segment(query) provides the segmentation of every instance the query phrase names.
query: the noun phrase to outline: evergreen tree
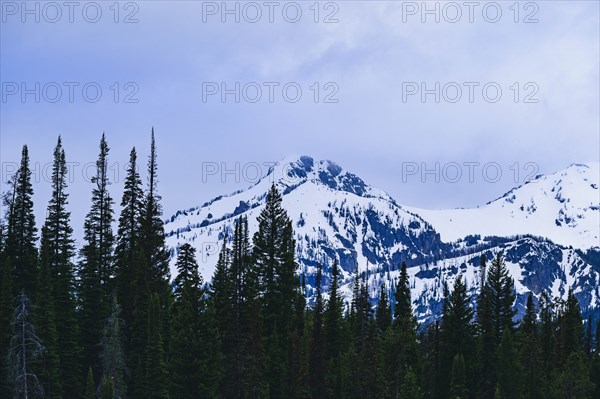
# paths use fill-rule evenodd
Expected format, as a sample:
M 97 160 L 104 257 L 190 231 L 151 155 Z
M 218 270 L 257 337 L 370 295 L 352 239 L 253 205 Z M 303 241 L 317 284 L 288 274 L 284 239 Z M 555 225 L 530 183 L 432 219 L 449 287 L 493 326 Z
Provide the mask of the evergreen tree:
M 46 262 L 42 262 L 39 274 L 39 287 L 44 287 L 44 290 L 39 290 L 37 299 L 38 303 L 34 311 L 34 316 L 37 334 L 41 342 L 45 346 L 44 356 L 31 364 L 32 369 L 39 378 L 41 385 L 44 389 L 46 398 L 56 399 L 61 397 L 62 390 L 60 378 L 58 347 L 58 339 L 55 320 L 54 305 L 54 298 L 50 275 Z M 42 236 L 44 240 L 45 232 L 43 227 Z
M 498 376 L 497 371 L 497 354 L 504 330 L 508 329 L 513 334 L 515 324 L 513 320 L 515 313 L 513 306 L 515 298 L 514 291 L 514 283 L 509 274 L 501 254 L 499 252 L 492 262 L 490 267 L 487 271 L 485 282 L 482 287 L 478 307 L 478 324 L 480 332 L 480 362 L 482 371 L 480 385 L 480 397 L 492 397 L 496 390 Z
M 533 299 L 533 295 L 530 293 L 527 300 L 526 311 L 519 327 L 519 333 L 520 351 L 519 355 L 523 370 L 524 394 L 526 398 L 536 399 L 542 397 L 541 387 L 544 386 L 541 371 L 542 365 L 541 361 L 537 319 L 537 311 Z
M 507 398 L 519 398 L 521 395 L 521 381 L 522 373 L 520 369 L 520 364 L 517 359 L 517 356 L 513 341 L 512 334 L 509 328 L 504 329 L 499 351 L 498 364 L 498 382 L 503 396 Z
M 387 291 L 384 282 L 381 286 L 380 291 L 378 302 L 376 310 L 376 316 L 375 316 L 379 330 L 383 335 L 391 325 L 392 318 Z
M 452 292 L 446 294 L 445 309 L 442 316 L 442 335 L 441 374 L 440 388 L 442 395 L 446 395 L 451 384 L 451 373 L 455 357 L 460 354 L 464 365 L 470 368 L 475 359 L 474 344 L 474 331 L 472 322 L 473 316 L 473 311 L 470 306 L 470 299 L 467 292 L 467 287 L 460 275 L 455 279 Z M 468 388 L 471 374 L 470 369 L 465 369 L 465 380 L 466 388 Z
M 138 259 L 137 251 L 140 244 L 140 237 L 143 193 L 141 180 L 138 170 L 136 150 L 134 146 L 131 152 L 125 180 L 118 226 L 116 244 L 114 256 L 117 282 L 117 297 L 122 306 L 125 326 L 128 330 L 126 337 L 128 342 L 131 335 L 131 329 L 133 325 L 133 310 L 135 298 L 133 281 L 135 281 L 135 266 Z
M 115 298 L 112 305 L 111 315 L 106 321 L 103 332 L 102 349 L 101 357 L 102 365 L 101 394 L 102 398 L 107 398 L 122 399 L 126 397 L 127 389 L 125 382 L 125 374 L 126 370 L 125 357 L 123 351 L 123 337 L 122 326 L 123 322 L 120 317 L 121 313 L 121 309 Z
M 85 242 L 81 251 L 81 263 L 79 267 L 80 287 L 79 291 L 80 305 L 80 322 L 81 341 L 83 345 L 84 364 L 86 367 L 91 366 L 95 375 L 100 375 L 100 357 L 102 332 L 104 320 L 109 316 L 112 293 L 112 279 L 114 275 L 112 253 L 114 239 L 111 225 L 113 221 L 112 199 L 108 191 L 109 182 L 108 175 L 108 156 L 109 148 L 103 133 L 100 143 L 100 151 L 96 166 L 96 174 L 92 180 L 94 187 L 92 194 L 92 204 L 84 224 L 84 238 Z
M 151 307 L 148 301 L 152 294 L 158 295 L 159 314 L 162 318 L 158 324 L 161 328 L 160 334 L 162 348 L 170 348 L 169 318 L 172 299 L 169 287 L 169 254 L 166 248 L 164 228 L 162 218 L 161 198 L 158 192 L 158 167 L 154 131 L 152 129 L 150 154 L 148 161 L 148 180 L 147 189 L 142 205 L 139 245 L 134 273 L 132 294 L 134 299 L 132 314 L 131 356 L 129 364 L 139 370 L 134 375 L 131 388 L 131 398 L 145 399 L 142 386 L 143 376 L 142 365 L 144 360 L 152 356 L 144 345 L 149 338 L 144 327 L 150 316 L 147 312 Z
M 37 253 L 36 242 L 37 238 L 33 208 L 33 189 L 31 181 L 31 171 L 29 165 L 29 159 L 28 146 L 23 146 L 20 166 L 13 180 L 13 191 L 12 198 L 8 198 L 8 228 L 6 242 L 6 255 L 11 258 L 14 274 L 13 293 L 20 293 L 23 289 L 27 296 L 34 300 L 36 294 L 37 270 Z
M 459 352 L 453 359 L 451 375 L 450 392 L 450 398 L 457 398 L 464 399 L 468 398 L 468 389 L 466 379 L 466 373 L 464 357 Z
M 198 272 L 198 266 L 195 255 L 195 250 L 190 244 L 184 243 L 179 250 L 176 265 L 178 274 L 174 282 L 175 301 L 173 307 L 173 335 L 171 355 L 171 379 L 173 383 L 172 397 L 185 399 L 202 397 L 211 398 L 217 397 L 221 374 L 220 343 L 212 309 L 209 309 L 203 294 L 202 279 Z
M 160 302 L 158 294 L 152 294 L 150 301 L 150 306 L 148 312 L 148 330 L 147 355 L 145 370 L 145 398 L 150 399 L 169 399 L 169 376 L 163 347 L 162 330 L 162 318 L 160 312 Z
M 85 399 L 96 399 L 94 378 L 92 369 L 91 366 L 88 370 L 86 382 L 85 397 Z
M 9 383 L 12 389 L 13 398 L 18 399 L 38 398 L 44 396 L 44 389 L 40 382 L 40 380 L 34 369 L 33 364 L 42 358 L 45 352 L 45 348 L 36 333 L 35 328 L 32 322 L 32 303 L 23 290 L 16 298 L 13 318 L 11 323 L 12 329 L 12 334 L 8 351 Z
M 412 385 L 412 376 L 407 377 L 408 370 L 414 370 L 417 365 L 417 356 L 416 339 L 417 323 L 412 311 L 412 303 L 406 263 L 402 262 L 400 276 L 396 285 L 394 296 L 394 319 L 393 324 L 385 338 L 385 350 L 388 355 L 387 360 L 389 371 L 389 375 L 387 378 L 387 384 L 393 396 L 401 395 L 404 389 L 402 386 L 409 380 Z
M 158 293 L 161 301 L 161 306 L 164 310 L 169 301 L 167 297 L 169 291 L 168 286 L 168 282 L 170 277 L 168 264 L 169 256 L 165 242 L 164 225 L 162 219 L 161 197 L 158 193 L 158 177 L 157 173 L 158 169 L 154 130 L 152 130 L 151 143 L 151 150 L 148 162 L 148 184 L 146 194 L 143 203 L 143 208 L 141 218 L 141 233 L 140 242 L 142 247 L 144 258 L 144 265 L 149 272 L 148 277 L 149 290 L 153 293 Z
M 2 347 L 0 359 L 0 397 L 10 397 L 11 391 L 8 382 L 9 369 L 7 359 L 7 349 L 9 345 L 12 334 L 11 322 L 13 314 L 13 297 L 12 288 L 13 272 L 10 258 L 3 259 L 2 279 L 1 284 L 2 288 L 0 292 L 0 349 Z
M 70 213 L 66 208 L 68 203 L 67 184 L 68 169 L 60 135 L 54 151 L 54 157 L 51 180 L 52 194 L 47 207 L 47 215 L 42 231 L 40 254 L 41 267 L 48 270 L 50 279 L 42 286 L 52 291 L 52 298 L 47 298 L 53 302 L 57 337 L 57 351 L 60 362 L 60 380 L 62 384 L 62 396 L 66 398 L 78 396 L 83 391 L 81 367 L 81 349 L 79 343 L 79 332 L 76 311 L 74 268 L 72 260 L 75 254 L 75 243 L 73 237 L 73 230 L 70 224 Z
M 342 347 L 343 317 L 342 299 L 338 291 L 339 281 L 339 273 L 337 260 L 335 260 L 332 269 L 332 280 L 329 291 L 329 298 L 324 313 L 325 352 L 327 369 L 327 377 L 328 385 L 331 397 L 339 397 L 341 394 L 341 373 L 340 356 Z
M 555 382 L 555 397 L 569 399 L 589 399 L 594 389 L 594 385 L 590 380 L 590 372 L 586 357 L 581 350 L 570 353 L 560 372 Z
M 325 377 L 326 373 L 325 366 L 325 339 L 323 329 L 323 310 L 322 283 L 322 266 L 318 263 L 315 281 L 315 288 L 316 292 L 315 299 L 315 303 L 312 320 L 312 338 L 310 364 L 310 385 L 313 398 L 326 398 L 326 388 Z

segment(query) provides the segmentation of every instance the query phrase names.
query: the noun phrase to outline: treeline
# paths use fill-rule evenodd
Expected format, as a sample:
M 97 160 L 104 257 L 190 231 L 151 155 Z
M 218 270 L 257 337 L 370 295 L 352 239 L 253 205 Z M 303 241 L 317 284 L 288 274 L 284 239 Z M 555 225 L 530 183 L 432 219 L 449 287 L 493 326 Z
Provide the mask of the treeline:
M 33 191 L 27 146 L 23 148 L 21 164 L 4 198 L 7 211 L 0 235 L 0 398 L 132 398 L 136 399 L 261 398 L 371 398 L 433 399 L 600 398 L 600 339 L 593 339 L 592 320 L 582 321 L 579 305 L 571 291 L 565 299 L 553 298 L 543 291 L 536 301 L 530 294 L 524 318 L 515 323 L 515 287 L 500 253 L 491 261 L 481 258 L 482 284 L 473 310 L 465 282 L 458 276 L 451 289 L 445 286 L 443 313 L 435 323 L 420 327 L 413 312 L 406 264 L 402 264 L 400 276 L 391 286 L 382 285 L 376 307 L 371 304 L 365 277 L 355 277 L 351 303 L 346 307 L 340 292 L 340 272 L 337 263 L 316 266 L 314 284 L 307 286 L 295 260 L 295 243 L 292 223 L 281 204 L 282 198 L 274 185 L 268 193 L 266 205 L 258 217 L 258 230 L 251 238 L 246 218 L 236 219 L 232 233 L 224 239 L 214 276 L 208 285 L 199 273 L 194 247 L 186 243 L 177 249 L 177 275 L 171 279 L 157 184 L 157 156 L 153 133 L 145 186 L 139 173 L 136 149 L 132 149 L 115 233 L 112 228 L 115 217 L 107 173 L 109 148 L 104 135 L 101 140 L 90 209 L 85 220 L 83 247 L 76 249 L 68 209 L 66 157 L 60 138 L 54 151 L 52 191 L 44 223 L 38 235 L 33 212 Z M 323 266 L 330 271 L 331 279 L 324 293 Z

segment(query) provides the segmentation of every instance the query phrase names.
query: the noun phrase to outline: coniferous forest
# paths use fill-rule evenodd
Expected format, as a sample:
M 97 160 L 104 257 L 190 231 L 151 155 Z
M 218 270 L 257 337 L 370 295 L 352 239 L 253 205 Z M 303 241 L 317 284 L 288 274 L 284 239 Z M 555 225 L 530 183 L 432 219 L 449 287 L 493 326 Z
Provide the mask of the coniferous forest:
M 67 158 L 60 137 L 56 143 L 45 221 L 36 227 L 33 208 L 34 194 L 27 146 L 23 146 L 21 162 L 4 195 L 5 212 L 0 237 L 0 398 L 99 399 L 297 398 L 506 399 L 571 399 L 600 398 L 600 338 L 594 333 L 597 320 L 582 320 L 579 304 L 572 292 L 563 298 L 552 298 L 544 291 L 536 301 L 530 294 L 523 319 L 515 320 L 515 287 L 500 253 L 492 259 L 481 258 L 482 282 L 474 305 L 462 278 L 445 288 L 442 313 L 435 323 L 419 326 L 413 312 L 406 264 L 396 265 L 402 272 L 393 287 L 382 288 L 375 306 L 369 299 L 367 283 L 360 275 L 354 278 L 352 300 L 347 304 L 341 296 L 338 263 L 318 265 L 308 302 L 306 282 L 296 263 L 293 224 L 281 204 L 282 196 L 273 185 L 258 219 L 258 231 L 250 237 L 247 218 L 238 218 L 232 235 L 223 240 L 216 271 L 210 282 L 202 281 L 194 248 L 186 243 L 176 250 L 176 276 L 169 273 L 170 254 L 166 248 L 158 180 L 157 151 L 152 133 L 149 160 L 139 160 L 135 148 L 131 150 L 123 194 L 119 204 L 111 195 L 107 168 L 110 149 L 105 137 L 101 138 L 81 247 L 76 247 L 70 216 Z M 331 268 L 332 280 L 325 286 L 323 268 Z

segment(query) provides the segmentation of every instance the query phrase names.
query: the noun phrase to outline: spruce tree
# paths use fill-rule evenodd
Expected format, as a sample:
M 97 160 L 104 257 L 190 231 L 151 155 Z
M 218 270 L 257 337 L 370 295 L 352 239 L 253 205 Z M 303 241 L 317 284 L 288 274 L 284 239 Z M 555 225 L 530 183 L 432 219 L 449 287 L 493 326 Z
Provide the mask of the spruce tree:
M 128 331 L 126 335 L 128 343 L 133 323 L 133 310 L 135 297 L 132 283 L 135 279 L 135 264 L 138 259 L 137 252 L 140 242 L 140 228 L 143 195 L 142 184 L 137 165 L 137 154 L 135 146 L 131 151 L 125 180 L 118 226 L 115 250 L 114 254 L 117 284 L 117 294 L 118 300 L 122 307 L 125 326 Z
M 338 263 L 336 258 L 332 267 L 332 279 L 329 291 L 329 298 L 324 313 L 325 352 L 327 369 L 327 377 L 328 385 L 331 397 L 339 397 L 341 394 L 341 372 L 340 357 L 343 341 L 342 332 L 343 334 L 343 310 L 342 299 L 338 291 L 339 283 L 339 276 Z
M 90 367 L 89 366 L 86 381 L 86 386 L 84 395 L 85 399 L 96 399 L 94 378 L 92 368 Z
M 23 146 L 20 166 L 13 180 L 13 190 L 12 197 L 7 197 L 8 202 L 8 226 L 6 242 L 6 255 L 11 258 L 14 274 L 13 293 L 24 291 L 30 299 L 35 301 L 38 263 L 38 255 L 36 245 L 37 231 L 33 209 L 33 189 L 31 181 L 31 172 L 29 164 L 29 157 L 28 146 Z
M 530 293 L 527 300 L 525 314 L 520 324 L 518 333 L 519 343 L 519 356 L 523 369 L 523 385 L 525 397 L 535 399 L 542 397 L 543 375 L 541 371 L 542 366 L 540 352 L 539 333 L 537 319 L 537 311 L 533 299 L 533 295 Z
M 468 398 L 468 389 L 466 380 L 466 376 L 465 361 L 463 355 L 459 352 L 454 358 L 452 364 L 451 374 L 450 393 L 450 398 L 455 399 L 455 398 L 466 399 Z
M 13 317 L 11 322 L 12 334 L 8 351 L 9 384 L 14 398 L 44 397 L 44 389 L 34 367 L 35 363 L 42 359 L 46 350 L 37 334 L 33 322 L 32 303 L 23 289 L 15 299 L 15 305 Z
M 105 324 L 103 332 L 101 360 L 102 365 L 101 392 L 101 397 L 120 399 L 126 398 L 127 388 L 125 382 L 125 374 L 126 370 L 125 357 L 123 347 L 123 337 L 121 313 L 121 307 L 117 302 L 115 297 L 113 301 L 111 313 Z
M 325 340 L 323 328 L 323 308 L 322 285 L 322 266 L 318 263 L 315 281 L 315 305 L 313 310 L 312 325 L 312 341 L 310 355 L 310 385 L 313 398 L 326 398 L 326 384 L 325 377 L 326 373 L 325 366 Z
M 175 300 L 173 306 L 173 336 L 170 358 L 172 388 L 172 396 L 180 399 L 203 397 L 210 398 L 217 397 L 221 374 L 220 343 L 213 310 L 209 308 L 204 296 L 202 279 L 198 272 L 198 266 L 195 256 L 195 250 L 190 244 L 186 243 L 180 247 L 176 264 L 178 274 L 173 283 L 175 295 Z
M 47 215 L 42 231 L 40 254 L 41 267 L 45 267 L 48 271 L 50 278 L 45 287 L 52 291 L 52 299 L 53 303 L 57 336 L 57 348 L 60 361 L 60 377 L 63 397 L 77 397 L 83 390 L 81 367 L 81 349 L 79 343 L 79 331 L 76 312 L 74 268 L 72 260 L 75 254 L 75 242 L 72 236 L 73 230 L 70 224 L 70 213 L 67 209 L 68 200 L 67 187 L 67 179 L 68 169 L 60 135 L 54 151 L 54 157 L 51 180 L 52 192 L 47 208 Z
M 150 399 L 169 399 L 169 377 L 163 345 L 162 332 L 162 318 L 160 312 L 160 302 L 158 294 L 152 294 L 148 312 L 148 330 L 147 355 L 145 367 L 145 398 Z
M 467 291 L 466 285 L 463 281 L 462 276 L 458 276 L 455 280 L 452 292 L 447 294 L 446 307 L 442 317 L 442 339 L 441 370 L 443 374 L 440 383 L 440 387 L 442 394 L 446 394 L 451 382 L 451 373 L 455 357 L 460 354 L 466 367 L 470 367 L 473 363 L 475 359 L 474 344 L 474 329 L 471 323 L 473 318 L 473 311 L 470 306 L 470 300 Z M 465 369 L 465 377 L 466 388 L 470 385 L 470 370 Z
M 62 390 L 60 376 L 60 368 L 58 350 L 58 339 L 56 327 L 54 308 L 54 298 L 49 269 L 46 262 L 42 262 L 39 274 L 39 287 L 45 288 L 38 291 L 37 305 L 34 310 L 34 316 L 37 333 L 41 344 L 45 347 L 44 356 L 31 364 L 32 368 L 38 377 L 45 392 L 44 397 L 52 399 L 58 399 L 62 397 Z M 42 228 L 42 235 L 44 241 L 45 228 Z
M 112 253 L 114 240 L 112 231 L 113 213 L 112 206 L 113 202 L 108 190 L 109 183 L 108 174 L 108 156 L 109 148 L 103 133 L 100 143 L 100 150 L 96 166 L 96 174 L 92 180 L 94 187 L 92 191 L 92 202 L 90 210 L 86 217 L 84 225 L 84 238 L 85 242 L 81 250 L 81 262 L 79 266 L 80 331 L 85 367 L 92 367 L 95 375 L 100 375 L 100 358 L 102 333 L 104 320 L 109 316 L 114 272 L 113 267 Z
M 376 312 L 376 318 L 377 324 L 381 334 L 384 334 L 391 325 L 392 318 L 387 291 L 384 282 L 381 286 Z
M 521 383 L 522 373 L 515 348 L 511 332 L 509 328 L 504 329 L 499 351 L 498 362 L 498 382 L 501 390 L 504 397 L 509 398 L 516 398 L 521 397 Z
M 7 359 L 7 352 L 12 334 L 11 322 L 13 314 L 13 297 L 12 288 L 13 272 L 10 258 L 5 258 L 3 261 L 2 278 L 1 283 L 2 289 L 0 299 L 0 348 L 2 348 L 0 359 L 0 397 L 10 397 L 11 393 L 8 381 L 9 369 Z
M 393 396 L 401 395 L 402 390 L 402 386 L 408 370 L 416 368 L 418 358 L 416 344 L 417 323 L 412 311 L 412 305 L 410 289 L 406 263 L 402 262 L 400 276 L 397 282 L 394 297 L 394 319 L 393 324 L 385 338 L 385 349 L 388 355 L 387 360 L 389 370 L 389 374 L 387 378 L 387 385 L 389 386 Z

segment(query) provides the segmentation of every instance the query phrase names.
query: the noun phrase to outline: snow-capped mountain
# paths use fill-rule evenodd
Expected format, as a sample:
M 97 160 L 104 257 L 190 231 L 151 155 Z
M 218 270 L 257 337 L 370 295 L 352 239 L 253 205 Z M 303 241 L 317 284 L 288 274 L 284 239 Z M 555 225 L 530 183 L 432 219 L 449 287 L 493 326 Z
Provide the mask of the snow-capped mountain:
M 166 223 L 167 242 L 174 256 L 179 245 L 187 241 L 197 248 L 201 274 L 207 282 L 213 274 L 224 233 L 231 233 L 235 217 L 247 215 L 251 235 L 257 228 L 256 218 L 264 205 L 268 189 L 274 182 L 283 195 L 283 204 L 294 223 L 298 262 L 307 279 L 308 290 L 310 294 L 317 261 L 324 264 L 324 282 L 328 286 L 332 258 L 339 259 L 346 298 L 350 297 L 352 280 L 356 273 L 367 273 L 372 298 L 376 298 L 381 284 L 391 287 L 402 261 L 406 261 L 409 268 L 415 310 L 421 321 L 427 321 L 439 314 L 444 280 L 450 285 L 459 272 L 465 277 L 471 290 L 475 293 L 478 287 L 479 260 L 482 252 L 490 259 L 498 250 L 503 252 L 516 285 L 519 307 L 523 304 L 527 293 L 531 291 L 537 296 L 544 289 L 556 296 L 562 296 L 572 288 L 584 309 L 600 306 L 600 249 L 585 250 L 599 245 L 600 215 L 598 164 L 575 165 L 549 176 L 540 176 L 480 208 L 443 211 L 431 211 L 401 206 L 384 191 L 371 187 L 358 177 L 330 161 L 317 161 L 307 156 L 286 158 L 270 169 L 266 176 L 250 188 L 215 198 L 199 206 L 176 212 Z
M 505 236 L 528 234 L 546 237 L 561 245 L 584 249 L 600 246 L 600 162 L 584 164 L 574 164 L 565 169 L 550 175 L 537 177 L 521 186 L 510 191 L 499 198 L 481 207 L 468 209 L 432 210 L 409 208 L 433 225 L 444 241 L 454 241 L 470 234 Z

